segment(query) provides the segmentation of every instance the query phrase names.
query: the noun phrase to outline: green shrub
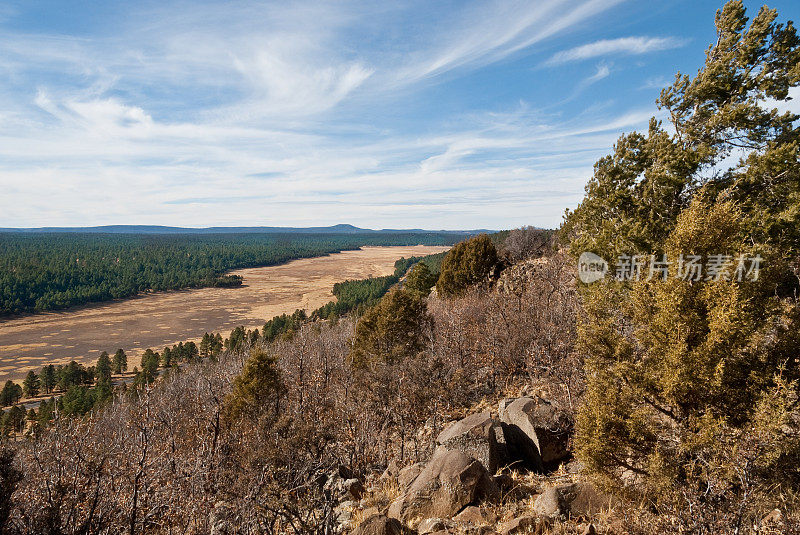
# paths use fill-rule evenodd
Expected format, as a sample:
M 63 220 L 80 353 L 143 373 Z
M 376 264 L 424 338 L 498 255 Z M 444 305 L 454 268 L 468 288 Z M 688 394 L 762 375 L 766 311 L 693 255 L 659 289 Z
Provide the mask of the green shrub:
M 497 250 L 488 235 L 482 234 L 455 245 L 448 253 L 442 262 L 440 275 L 436 285 L 437 291 L 441 296 L 450 297 L 461 295 L 464 291 L 470 287 L 486 281 L 489 276 L 498 264 Z
M 423 262 L 418 262 L 411 270 L 406 278 L 404 287 L 408 290 L 419 294 L 423 296 L 427 296 L 431 289 L 435 284 L 437 280 L 436 275 L 431 272 L 427 264 Z
M 391 363 L 398 362 L 409 356 L 419 353 L 424 348 L 425 342 L 424 334 L 426 328 L 430 323 L 426 303 L 419 296 L 407 291 L 395 288 L 388 292 L 379 304 L 367 310 L 357 324 L 350 360 L 357 367 L 364 366 L 376 360 Z

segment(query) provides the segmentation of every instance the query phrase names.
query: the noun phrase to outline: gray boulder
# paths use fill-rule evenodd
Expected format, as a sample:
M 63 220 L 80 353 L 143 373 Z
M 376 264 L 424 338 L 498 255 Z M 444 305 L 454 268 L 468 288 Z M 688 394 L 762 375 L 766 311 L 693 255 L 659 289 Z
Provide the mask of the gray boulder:
M 368 518 L 352 531 L 351 535 L 403 535 L 405 530 L 398 520 L 381 515 L 375 515 Z
M 437 443 L 450 450 L 458 450 L 482 463 L 491 473 L 495 473 L 497 469 L 503 466 L 507 458 L 506 447 L 503 436 L 498 437 L 495 430 L 497 423 L 492 417 L 490 411 L 476 413 L 454 423 L 442 431 L 437 438 Z
M 466 506 L 497 497 L 498 491 L 485 467 L 478 461 L 457 450 L 449 451 L 440 447 L 428 463 L 406 491 L 389 506 L 389 516 L 406 523 L 413 519 L 434 517 L 451 518 Z
M 566 505 L 564 498 L 561 493 L 561 490 L 557 487 L 550 487 L 536 498 L 533 509 L 537 516 L 553 519 L 558 517 L 565 513 Z
M 571 429 L 567 413 L 555 404 L 540 398 L 520 397 L 510 403 L 501 405 L 500 418 L 509 443 L 512 447 L 512 454 L 520 457 L 525 461 L 528 468 L 539 471 L 552 466 L 569 457 L 567 445 Z

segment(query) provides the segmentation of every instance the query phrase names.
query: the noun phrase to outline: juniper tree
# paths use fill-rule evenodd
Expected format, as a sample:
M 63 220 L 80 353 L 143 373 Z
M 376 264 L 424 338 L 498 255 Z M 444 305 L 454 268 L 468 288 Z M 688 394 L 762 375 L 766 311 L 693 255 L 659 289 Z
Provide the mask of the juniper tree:
M 776 24 L 777 13 L 763 6 L 749 26 L 742 2 L 732 1 L 716 14 L 717 42 L 708 48 L 705 62 L 694 77 L 678 73 L 673 84 L 662 91 L 657 103 L 669 118 L 669 129 L 653 117 L 646 134 L 635 132 L 622 136 L 614 147 L 614 153 L 596 162 L 593 176 L 587 185 L 585 198 L 574 212 L 568 214 L 563 231 L 570 236 L 573 252 L 591 251 L 610 257 L 633 251 L 660 252 L 680 213 L 690 204 L 694 192 L 707 183 L 712 191 L 726 190 L 739 201 L 745 213 L 752 216 L 760 228 L 752 228 L 759 241 L 792 241 L 785 254 L 797 253 L 798 227 L 798 133 L 794 123 L 798 116 L 790 112 L 781 113 L 768 102 L 786 100 L 790 89 L 800 82 L 800 49 L 793 24 Z M 723 166 L 730 156 L 741 156 L 733 165 Z
M 463 294 L 467 288 L 485 282 L 498 263 L 498 257 L 496 249 L 489 236 L 482 234 L 457 244 L 450 250 L 442 261 L 440 275 L 436 285 L 439 295 L 446 296 L 457 296 Z
M 350 359 L 356 367 L 361 367 L 377 361 L 390 363 L 401 362 L 405 357 L 414 356 L 425 347 L 425 332 L 431 321 L 425 302 L 417 295 L 404 290 L 395 288 L 385 295 L 377 305 L 367 310 L 357 324 Z
M 272 408 L 276 407 L 285 388 L 282 382 L 280 373 L 275 356 L 260 349 L 254 349 L 246 361 L 241 374 L 234 379 L 232 392 L 228 395 L 225 401 L 225 412 L 230 422 L 242 417 L 254 417 Z
M 427 264 L 423 262 L 418 262 L 410 271 L 406 278 L 404 286 L 407 290 L 419 293 L 420 295 L 427 296 L 437 279 L 435 275 L 430 270 Z
M 695 77 L 679 75 L 658 99 L 672 123 L 669 130 L 653 119 L 646 134 L 634 133 L 621 137 L 612 154 L 598 162 L 582 203 L 566 220 L 563 231 L 571 238 L 572 252 L 592 251 L 612 260 L 619 254 L 664 254 L 674 263 L 669 278 L 598 282 L 583 288 L 585 315 L 579 330 L 578 347 L 586 357 L 587 393 L 578 418 L 576 446 L 589 471 L 615 486 L 630 478 L 640 483 L 629 488 L 661 505 L 683 503 L 705 511 L 727 509 L 740 525 L 755 491 L 780 493 L 782 488 L 800 488 L 796 465 L 800 458 L 800 445 L 791 415 L 798 412 L 800 312 L 796 298 L 799 283 L 791 265 L 798 265 L 800 201 L 799 130 L 793 125 L 799 116 L 769 108 L 766 99 L 786 100 L 790 88 L 800 85 L 800 44 L 792 24 L 778 25 L 776 12 L 763 7 L 749 25 L 741 2 L 733 1 L 716 14 L 718 41 L 707 50 L 706 61 Z M 674 277 L 681 255 L 763 258 L 763 268 L 757 280 L 735 280 L 733 262 L 726 277 L 686 280 Z M 742 156 L 731 165 L 731 154 Z

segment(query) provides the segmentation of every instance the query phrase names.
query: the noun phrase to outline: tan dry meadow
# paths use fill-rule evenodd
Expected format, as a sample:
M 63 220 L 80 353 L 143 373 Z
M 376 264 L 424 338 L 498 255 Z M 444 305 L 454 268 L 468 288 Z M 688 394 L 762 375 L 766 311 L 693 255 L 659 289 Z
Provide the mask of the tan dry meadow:
M 333 299 L 332 289 L 335 282 L 393 274 L 395 261 L 402 257 L 419 256 L 445 251 L 450 247 L 422 245 L 397 247 L 365 247 L 321 257 L 296 260 L 282 265 L 232 271 L 244 278 L 244 286 L 236 288 L 208 288 L 149 294 L 130 299 L 95 305 L 75 310 L 26 316 L 0 322 L 0 381 L 11 379 L 19 380 L 31 369 L 38 371 L 45 364 L 63 364 L 73 360 L 86 364 L 93 364 L 102 350 L 112 353 L 119 347 L 128 352 L 130 368 L 138 364 L 138 356 L 147 348 L 159 350 L 182 341 L 198 339 L 205 332 L 220 332 L 226 337 L 234 327 L 260 328 L 269 318 L 301 308 L 310 312 Z

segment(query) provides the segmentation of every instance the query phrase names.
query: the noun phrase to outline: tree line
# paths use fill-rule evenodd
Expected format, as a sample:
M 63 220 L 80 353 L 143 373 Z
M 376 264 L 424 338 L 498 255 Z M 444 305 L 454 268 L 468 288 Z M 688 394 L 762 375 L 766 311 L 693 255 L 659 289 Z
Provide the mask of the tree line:
M 275 265 L 299 258 L 318 256 L 369 245 L 449 245 L 464 237 L 448 233 L 346 234 L 227 234 L 193 235 L 78 234 L 50 233 L 34 234 L 0 233 L 0 315 L 47 311 L 131 296 L 141 292 L 209 286 L 235 286 L 241 284 L 241 277 L 224 274 L 229 270 L 251 267 Z

